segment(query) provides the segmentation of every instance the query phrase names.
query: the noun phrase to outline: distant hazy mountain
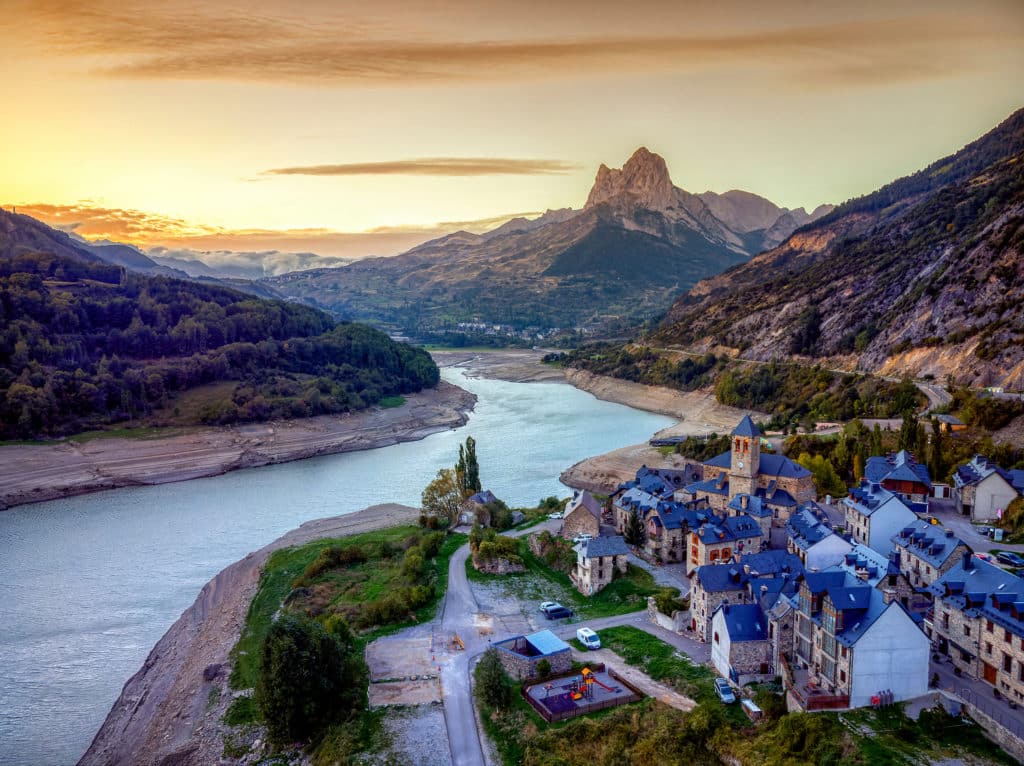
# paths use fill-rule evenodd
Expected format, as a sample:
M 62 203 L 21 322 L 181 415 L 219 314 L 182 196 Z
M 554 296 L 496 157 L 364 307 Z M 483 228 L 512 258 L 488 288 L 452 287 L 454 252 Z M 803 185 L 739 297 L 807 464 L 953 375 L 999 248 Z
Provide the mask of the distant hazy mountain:
M 901 178 L 864 197 L 848 201 L 820 219 L 796 231 L 780 245 L 718 276 L 702 281 L 676 302 L 654 339 L 660 344 L 681 344 L 698 351 L 718 346 L 732 347 L 745 358 L 762 360 L 792 356 L 824 360 L 827 365 L 893 374 L 935 375 L 940 381 L 948 374 L 965 383 L 1024 388 L 1024 110 L 1019 111 L 981 138 L 913 175 Z
M 160 264 L 186 272 L 190 276 L 235 279 L 258 280 L 294 271 L 301 271 L 316 268 L 339 267 L 349 264 L 350 259 L 328 256 L 323 256 L 308 252 L 284 252 L 276 250 L 258 251 L 230 251 L 224 250 L 200 251 L 189 249 L 172 249 L 164 247 L 153 247 L 148 252 L 149 257 Z
M 372 320 L 420 337 L 457 330 L 460 323 L 502 324 L 514 327 L 620 329 L 660 316 L 679 292 L 759 251 L 764 241 L 783 236 L 811 217 L 804 211 L 789 211 L 755 195 L 741 192 L 695 195 L 673 185 L 664 159 L 642 147 L 618 170 L 601 165 L 583 210 L 552 210 L 535 220 L 515 219 L 485 234 L 458 232 L 427 242 L 395 257 L 362 259 L 342 269 L 320 269 L 285 275 L 269 280 L 281 292 L 334 310 L 349 318 Z

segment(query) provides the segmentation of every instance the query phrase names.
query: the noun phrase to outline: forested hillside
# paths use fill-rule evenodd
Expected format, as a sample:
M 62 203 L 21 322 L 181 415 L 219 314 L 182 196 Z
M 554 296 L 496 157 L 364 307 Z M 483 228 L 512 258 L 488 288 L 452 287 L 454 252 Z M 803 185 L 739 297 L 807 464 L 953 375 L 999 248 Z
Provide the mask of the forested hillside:
M 377 403 L 383 398 L 421 390 L 439 382 L 438 369 L 426 352 L 389 339 L 386 335 L 363 325 L 336 322 L 321 311 L 296 304 L 255 298 L 223 287 L 132 273 L 106 263 L 47 253 L 25 252 L 0 259 L 0 439 L 66 435 L 110 423 L 141 419 L 159 425 L 162 415 L 177 422 L 219 423 L 353 411 Z

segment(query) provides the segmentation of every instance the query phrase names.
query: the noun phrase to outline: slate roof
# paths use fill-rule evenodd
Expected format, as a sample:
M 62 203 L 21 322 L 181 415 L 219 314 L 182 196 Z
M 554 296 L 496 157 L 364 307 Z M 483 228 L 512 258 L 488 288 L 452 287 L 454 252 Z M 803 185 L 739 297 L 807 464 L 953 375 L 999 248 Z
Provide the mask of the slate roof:
M 727 631 L 731 642 L 762 641 L 767 639 L 767 621 L 764 617 L 760 607 L 756 604 L 744 604 L 732 605 L 723 603 L 716 611 L 722 611 Z
M 905 549 L 911 554 L 937 569 L 941 568 L 958 547 L 964 543 L 961 539 L 952 534 L 952 530 L 930 524 L 922 520 L 918 520 L 900 530 L 893 539 L 895 545 Z M 903 554 L 897 550 L 898 556 Z
M 796 500 L 789 492 L 776 488 L 771 487 L 767 488 L 758 488 L 756 492 L 757 496 L 763 499 L 768 505 L 790 508 L 795 508 L 798 504 Z
M 836 632 L 836 638 L 839 643 L 846 646 L 853 646 L 888 608 L 902 608 L 896 601 L 886 604 L 882 592 L 837 566 L 816 573 L 810 572 L 805 574 L 805 581 L 813 594 L 827 594 L 837 610 L 842 612 L 842 629 Z M 820 625 L 820 612 L 811 618 Z
M 875 483 L 863 480 L 860 486 L 851 489 L 849 497 L 843 500 L 846 506 L 860 514 L 869 517 L 895 498 L 905 509 L 905 506 L 898 496 Z
M 755 438 L 760 438 L 760 430 L 753 422 L 749 415 L 745 415 L 730 435 L 735 436 Z
M 954 483 L 957 487 L 961 487 L 977 483 L 987 478 L 994 473 L 999 474 L 1009 485 L 1014 486 L 1011 474 L 983 455 L 976 455 L 969 463 L 959 466 L 954 474 Z
M 697 567 L 696 575 L 701 587 L 707 592 L 714 592 L 737 591 L 745 589 L 746 585 L 746 579 L 743 574 L 742 565 L 735 564 L 714 564 Z
M 559 638 L 549 630 L 542 630 L 526 636 L 525 640 L 535 648 L 540 655 L 545 656 L 549 656 L 564 651 L 570 651 L 570 646 Z
M 809 508 L 803 506 L 790 516 L 786 526 L 787 532 L 794 544 L 804 550 L 808 549 L 833 533 L 832 529 L 815 516 Z
M 954 416 L 947 414 L 939 414 L 934 416 L 938 421 L 950 425 L 964 425 L 962 421 Z
M 929 590 L 944 603 L 961 611 L 969 617 L 983 616 L 1015 635 L 1024 637 L 1024 580 L 995 565 L 979 559 L 969 553 L 957 562 L 948 572 L 933 583 Z
M 745 514 L 741 514 L 733 517 L 714 517 L 700 527 L 697 534 L 705 544 L 723 543 L 741 539 L 762 536 L 762 532 L 760 526 L 755 519 Z
M 694 495 L 698 493 L 716 494 L 726 496 L 729 494 L 728 484 L 727 480 L 723 482 L 716 478 L 702 481 L 691 484 L 685 487 L 685 491 Z
M 582 542 L 576 545 L 575 549 L 581 552 L 584 558 L 594 558 L 619 555 L 627 555 L 629 552 L 622 536 L 606 536 L 593 538 Z
M 762 500 L 760 496 L 752 496 L 741 493 L 732 498 L 727 507 L 740 513 L 745 513 L 755 518 L 772 517 L 772 512 Z M 743 506 L 742 498 L 747 498 L 747 507 Z
M 468 502 L 484 505 L 493 502 L 497 499 L 490 490 L 485 490 L 474 494 L 468 498 Z
M 581 506 L 585 508 L 595 517 L 600 520 L 602 512 L 601 504 L 586 490 L 575 492 L 573 497 L 568 504 L 566 510 L 567 515 Z
M 1006 472 L 1010 475 L 1011 484 L 1020 494 L 1024 494 L 1024 469 L 1012 469 Z
M 748 583 L 752 584 L 755 594 L 759 594 L 759 584 L 769 584 L 769 589 L 777 592 L 782 589 L 784 583 L 795 581 L 796 577 L 804 572 L 800 558 L 783 550 L 770 550 L 762 552 L 742 555 L 737 563 L 711 564 L 698 567 L 696 571 L 696 577 L 702 588 L 708 592 L 719 592 L 743 590 Z M 746 566 L 750 566 L 750 574 L 746 573 Z M 780 578 L 776 575 L 787 575 Z
M 742 565 L 750 565 L 751 575 L 758 574 L 763 575 L 789 572 L 795 576 L 802 573 L 803 566 L 798 556 L 781 549 L 771 550 L 743 555 L 740 561 Z
M 883 577 L 889 574 L 895 574 L 891 566 L 891 561 L 885 556 L 865 545 L 857 544 L 844 557 L 838 566 L 856 577 L 859 571 L 865 573 L 867 577 L 866 582 L 874 588 Z
M 902 450 L 894 455 L 886 456 L 875 456 L 868 458 L 865 468 L 865 476 L 869 481 L 881 483 L 886 480 L 914 482 L 923 484 L 930 489 L 932 484 L 927 466 L 918 462 L 910 452 Z

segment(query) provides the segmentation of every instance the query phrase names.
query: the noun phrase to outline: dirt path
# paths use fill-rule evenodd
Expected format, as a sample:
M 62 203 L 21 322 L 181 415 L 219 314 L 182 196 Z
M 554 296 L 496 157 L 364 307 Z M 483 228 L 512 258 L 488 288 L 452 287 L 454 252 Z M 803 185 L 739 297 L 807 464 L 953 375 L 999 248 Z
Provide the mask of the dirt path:
M 127 683 L 81 761 L 82 766 L 125 764 L 144 766 L 203 766 L 220 762 L 224 746 L 220 721 L 224 705 L 210 707 L 211 688 L 222 685 L 228 669 L 228 654 L 239 638 L 251 600 L 256 593 L 260 571 L 272 551 L 320 538 L 344 536 L 416 521 L 420 510 L 397 504 L 383 504 L 343 516 L 308 522 L 223 570 L 203 588 L 193 605 L 187 609 L 155 646 L 140 669 Z
M 17 445 L 0 447 L 0 475 L 5 476 L 0 489 L 0 508 L 118 487 L 166 483 L 222 474 L 236 469 L 290 461 L 327 454 L 375 448 L 423 438 L 432 433 L 465 424 L 477 397 L 444 381 L 436 388 L 407 396 L 403 407 L 376 409 L 347 416 L 322 416 L 314 418 L 215 428 L 201 428 L 173 436 L 150 439 L 98 438 L 84 443 L 62 442 L 49 445 Z

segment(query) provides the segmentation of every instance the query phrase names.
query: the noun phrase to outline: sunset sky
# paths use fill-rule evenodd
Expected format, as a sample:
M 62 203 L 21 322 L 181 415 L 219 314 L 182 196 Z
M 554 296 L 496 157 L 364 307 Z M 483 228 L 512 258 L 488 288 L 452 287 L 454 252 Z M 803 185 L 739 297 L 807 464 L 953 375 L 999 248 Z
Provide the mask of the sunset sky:
M 978 137 L 1024 103 L 1024 3 L 931 0 L 866 3 L 645 0 L 330 2 L 325 0 L 232 2 L 0 0 L 0 202 L 82 234 L 168 248 L 309 251 L 329 255 L 389 254 L 456 227 L 482 231 L 514 215 L 582 204 L 600 162 L 618 167 L 641 144 L 665 156 L 676 184 L 690 191 L 746 189 L 789 207 L 843 201 L 920 167 Z

